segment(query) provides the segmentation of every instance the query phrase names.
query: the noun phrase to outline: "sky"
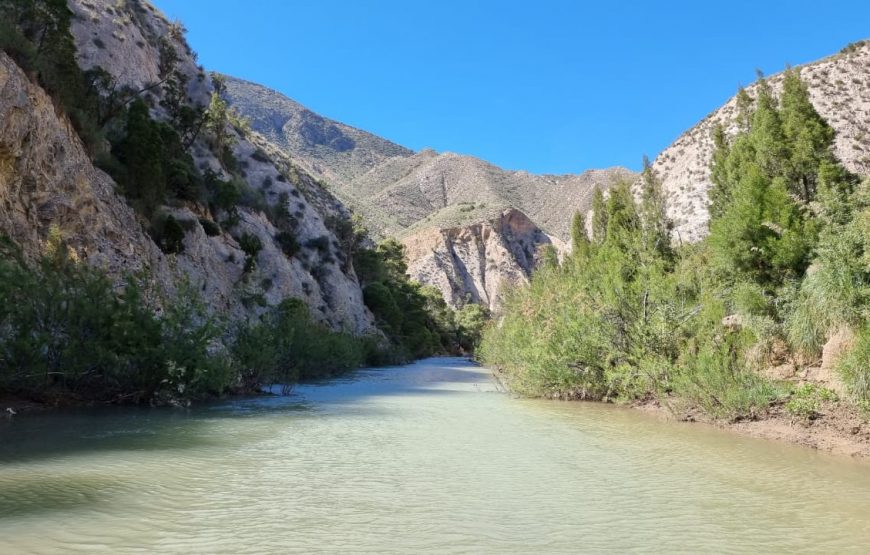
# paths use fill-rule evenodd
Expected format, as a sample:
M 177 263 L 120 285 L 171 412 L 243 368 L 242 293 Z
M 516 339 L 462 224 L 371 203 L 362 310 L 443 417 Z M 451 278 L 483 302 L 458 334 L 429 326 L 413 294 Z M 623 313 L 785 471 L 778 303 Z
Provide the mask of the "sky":
M 587 169 L 620 166 L 638 169 L 644 153 L 652 158 L 681 134 L 732 96 L 739 85 L 753 82 L 756 68 L 770 74 L 832 54 L 851 42 L 870 37 L 870 0 L 588 1 L 579 0 L 493 1 L 457 0 L 152 0 L 171 19 L 178 19 L 188 28 L 188 40 L 206 68 L 257 82 L 281 92 L 322 115 L 371 132 L 418 151 L 426 147 L 476 156 L 505 168 L 552 174 L 578 173 Z

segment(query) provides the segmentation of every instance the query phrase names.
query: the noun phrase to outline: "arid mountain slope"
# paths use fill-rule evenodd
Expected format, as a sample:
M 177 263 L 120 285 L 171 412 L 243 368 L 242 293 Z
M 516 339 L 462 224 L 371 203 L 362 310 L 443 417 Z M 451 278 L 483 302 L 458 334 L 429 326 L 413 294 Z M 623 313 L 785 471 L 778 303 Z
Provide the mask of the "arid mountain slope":
M 374 167 L 391 158 L 412 156 L 413 151 L 367 132 L 318 115 L 295 101 L 261 85 L 227 76 L 227 91 L 230 102 L 243 114 L 250 119 L 253 128 L 276 145 L 282 148 L 294 161 L 313 175 L 331 183 L 347 183 Z
M 850 170 L 860 174 L 870 173 L 870 43 L 862 42 L 848 47 L 838 54 L 797 68 L 808 87 L 814 106 L 836 131 L 836 155 Z M 654 168 L 662 178 L 665 191 L 668 196 L 669 214 L 675 220 L 677 240 L 695 241 L 706 235 L 708 217 L 707 206 L 713 145 L 712 132 L 719 123 L 731 134 L 736 132 L 737 103 L 734 97 L 681 136 L 654 160 Z M 768 78 L 775 92 L 781 88 L 782 77 L 780 73 Z M 750 95 L 754 95 L 755 85 L 746 88 Z
M 536 224 L 549 233 L 567 240 L 569 222 L 575 211 L 587 209 L 595 186 L 607 188 L 618 178 L 633 179 L 634 173 L 622 168 L 589 171 L 579 175 L 535 175 L 527 172 L 505 170 L 474 157 L 425 149 L 416 153 L 370 134 L 317 115 L 279 92 L 234 78 L 228 78 L 229 96 L 235 108 L 250 120 L 252 128 L 280 147 L 299 165 L 324 178 L 332 191 L 362 217 L 373 232 L 380 236 L 399 236 L 429 228 L 447 228 L 484 222 L 511 208 L 522 211 Z
M 32 258 L 43 252 L 49 235 L 58 233 L 70 244 L 78 258 L 107 270 L 119 282 L 124 273 L 145 271 L 157 289 L 172 296 L 182 282 L 197 288 L 210 309 L 232 320 L 246 319 L 291 296 L 307 303 L 314 317 L 335 328 L 363 334 L 374 330 L 373 318 L 363 303 L 361 289 L 351 266 L 340 263 L 346 256 L 328 222 L 338 217 L 349 217 L 346 209 L 303 171 L 290 172 L 284 160 L 267 156 L 255 143 L 261 139 L 227 126 L 225 131 L 232 140 L 232 156 L 242 168 L 246 187 L 262 193 L 263 204 L 274 207 L 283 203 L 294 218 L 299 250 L 294 256 L 286 256 L 276 238 L 277 230 L 263 208 L 239 205 L 232 218 L 218 212 L 222 226 L 207 234 L 203 222 L 216 215 L 200 202 L 178 202 L 158 208 L 157 214 L 172 215 L 184 230 L 183 251 L 169 255 L 158 248 L 147 229 L 152 222 L 130 207 L 112 178 L 94 166 L 68 119 L 59 114 L 51 99 L 4 54 L 0 54 L 0 231 L 11 238 Z M 70 0 L 74 15 L 72 26 L 80 67 L 87 69 L 98 66 L 107 71 L 117 91 L 127 86 L 151 106 L 151 116 L 159 121 L 166 118 L 161 70 L 167 51 L 177 57 L 176 70 L 187 78 L 187 102 L 191 105 L 208 105 L 213 86 L 184 40 L 183 30 L 145 1 Z M 221 180 L 229 177 L 202 135 L 189 148 L 200 171 L 212 170 Z M 245 269 L 246 253 L 240 244 L 243 237 L 256 237 L 263 247 L 256 254 L 253 269 Z
M 388 235 L 403 235 L 407 232 L 434 227 L 444 228 L 486 221 L 505 210 L 513 208 L 525 213 L 535 224 L 548 233 L 567 241 L 570 222 L 575 212 L 588 210 L 595 187 L 606 189 L 619 179 L 633 179 L 634 173 L 622 168 L 588 171 L 578 175 L 537 175 L 522 171 L 508 171 L 471 156 L 425 150 L 412 157 L 392 159 L 354 181 L 348 193 L 350 203 L 375 225 L 377 230 Z

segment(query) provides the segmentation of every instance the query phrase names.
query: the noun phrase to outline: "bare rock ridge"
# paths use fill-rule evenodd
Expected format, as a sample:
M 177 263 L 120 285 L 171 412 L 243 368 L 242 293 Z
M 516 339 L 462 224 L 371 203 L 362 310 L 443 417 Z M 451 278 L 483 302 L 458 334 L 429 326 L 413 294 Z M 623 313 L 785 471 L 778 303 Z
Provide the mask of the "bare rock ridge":
M 536 175 L 528 172 L 506 170 L 474 157 L 425 149 L 416 153 L 390 142 L 316 114 L 277 91 L 228 76 L 227 87 L 233 107 L 250 119 L 251 127 L 292 158 L 293 162 L 327 182 L 329 190 L 360 215 L 376 237 L 401 237 L 407 246 L 412 277 L 440 289 L 450 304 L 456 306 L 468 299 L 495 308 L 499 292 L 506 284 L 527 280 L 536 260 L 528 248 L 556 242 L 561 249 L 568 237 L 570 221 L 576 211 L 588 212 L 595 187 L 606 190 L 619 179 L 633 180 L 636 174 L 624 168 L 588 171 L 578 175 Z M 472 237 L 497 263 L 473 263 L 468 256 Z M 514 235 L 504 221 L 517 223 L 522 219 L 536 230 Z
M 296 162 L 314 176 L 330 182 L 347 183 L 388 159 L 413 155 L 413 151 L 367 132 L 318 115 L 295 101 L 258 84 L 227 76 L 227 92 L 230 102 L 243 114 L 251 120 L 252 127 L 271 142 L 280 147 Z
M 346 256 L 327 222 L 334 216 L 348 217 L 348 211 L 310 176 L 298 170 L 290 180 L 285 162 L 268 156 L 254 142 L 261 139 L 227 128 L 233 139 L 233 154 L 243 167 L 247 187 L 261 192 L 269 206 L 284 202 L 297 221 L 295 232 L 302 249 L 293 257 L 285 256 L 276 239 L 276 229 L 260 209 L 239 206 L 237 224 L 209 236 L 200 221 L 207 215 L 197 203 L 183 203 L 159 209 L 174 216 L 185 230 L 183 252 L 165 255 L 146 232 L 147 222 L 130 208 L 111 178 L 93 165 L 68 119 L 57 113 L 50 98 L 5 54 L 0 55 L 0 235 L 9 235 L 32 258 L 43 251 L 49 233 L 60 233 L 78 258 L 102 268 L 119 281 L 124 273 L 146 270 L 157 288 L 172 296 L 182 282 L 199 289 L 210 310 L 234 320 L 251 317 L 291 296 L 302 300 L 309 306 L 313 317 L 332 327 L 358 334 L 375 331 L 373 319 L 362 300 L 362 292 L 352 268 L 338 262 Z M 155 119 L 166 119 L 161 103 L 162 88 L 158 86 L 161 42 L 170 45 L 178 55 L 177 69 L 186 76 L 188 101 L 207 106 L 213 87 L 177 27 L 145 1 L 70 0 L 74 15 L 72 27 L 80 67 L 84 69 L 100 66 L 110 74 L 118 87 L 128 86 L 141 91 Z M 225 176 L 223 169 L 202 137 L 190 147 L 197 167 Z M 245 234 L 255 236 L 263 243 L 253 271 L 246 273 L 239 238 Z M 317 239 L 317 249 L 307 245 Z
M 870 42 L 864 41 L 851 45 L 838 54 L 796 68 L 808 86 L 811 100 L 817 110 L 837 132 L 835 153 L 849 170 L 862 175 L 870 174 Z M 716 126 L 721 124 L 730 135 L 736 133 L 737 102 L 734 96 L 727 103 L 710 114 L 681 136 L 655 159 L 653 166 L 661 178 L 668 200 L 669 215 L 674 219 L 677 238 L 689 242 L 697 241 L 707 234 L 708 208 L 708 192 L 712 184 L 710 178 L 710 165 L 714 149 L 712 133 Z M 767 79 L 777 93 L 782 87 L 782 74 L 777 74 Z M 746 91 L 753 97 L 756 86 L 748 86 Z

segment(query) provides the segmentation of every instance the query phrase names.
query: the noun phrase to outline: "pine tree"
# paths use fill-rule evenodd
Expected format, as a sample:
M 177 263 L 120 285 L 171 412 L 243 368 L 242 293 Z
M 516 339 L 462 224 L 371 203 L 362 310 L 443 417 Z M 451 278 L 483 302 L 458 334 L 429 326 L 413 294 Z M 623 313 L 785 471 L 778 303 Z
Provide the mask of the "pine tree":
M 605 241 L 607 233 L 608 221 L 608 215 L 605 200 L 602 192 L 600 188 L 596 187 L 594 192 L 591 206 L 593 214 L 592 229 L 592 239 L 594 243 L 601 244 Z
M 583 260 L 588 256 L 590 247 L 590 242 L 586 232 L 585 221 L 581 213 L 578 210 L 573 217 L 571 230 L 572 244 L 572 258 L 576 261 Z
M 673 225 L 667 215 L 666 204 L 661 182 L 653 169 L 649 159 L 644 155 L 643 163 L 640 214 L 643 237 L 646 248 L 650 251 L 667 259 L 672 259 L 673 253 L 671 246 L 670 237 Z
M 817 112 L 810 101 L 807 88 L 796 70 L 790 69 L 785 72 L 781 102 L 781 116 L 783 132 L 789 145 L 790 158 L 786 173 L 790 191 L 804 202 L 811 202 L 815 197 L 818 185 L 818 173 L 822 162 L 835 163 L 832 149 L 835 133 Z
M 142 200 L 147 214 L 164 200 L 165 194 L 164 156 L 163 147 L 159 125 L 150 118 L 148 106 L 141 100 L 135 100 L 130 106 L 127 117 L 126 136 L 119 146 L 118 158 L 126 165 L 127 173 L 126 187 L 128 196 Z

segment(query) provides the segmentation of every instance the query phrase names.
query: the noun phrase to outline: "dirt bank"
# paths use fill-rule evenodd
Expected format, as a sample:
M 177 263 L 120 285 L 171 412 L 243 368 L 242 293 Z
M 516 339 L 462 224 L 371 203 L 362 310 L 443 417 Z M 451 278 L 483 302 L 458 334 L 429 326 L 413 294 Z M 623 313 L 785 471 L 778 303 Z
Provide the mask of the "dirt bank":
M 698 410 L 667 408 L 657 400 L 647 400 L 632 405 L 635 409 L 643 410 L 663 419 L 702 423 L 747 436 L 779 441 L 785 441 L 826 452 L 858 458 L 870 458 L 870 422 L 858 409 L 842 401 L 822 403 L 815 418 L 808 420 L 797 418 L 788 413 L 782 403 L 772 405 L 766 413 L 753 419 L 745 419 L 731 422 L 711 419 Z

